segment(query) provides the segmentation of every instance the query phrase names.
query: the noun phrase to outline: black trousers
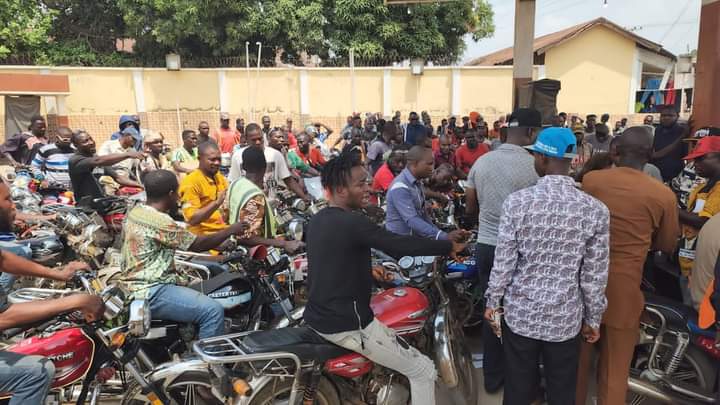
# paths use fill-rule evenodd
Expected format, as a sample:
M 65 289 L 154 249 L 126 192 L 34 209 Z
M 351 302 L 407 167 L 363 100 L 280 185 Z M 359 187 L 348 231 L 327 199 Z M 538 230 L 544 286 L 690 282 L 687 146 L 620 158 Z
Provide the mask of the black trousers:
M 504 358 L 502 345 L 500 339 L 496 336 L 487 322 L 483 322 L 482 330 L 483 350 L 483 366 L 484 386 L 486 390 L 491 393 L 497 391 L 502 387 L 504 379 Z M 484 296 L 488 283 L 494 260 L 495 246 L 484 244 L 478 244 L 475 251 L 476 265 L 478 269 L 479 284 L 480 290 Z M 484 313 L 485 307 L 475 309 Z
M 513 333 L 507 325 L 503 323 L 502 335 L 505 358 L 505 376 L 504 405 L 528 405 L 536 399 L 540 383 L 539 363 L 542 357 L 546 385 L 547 401 L 549 405 L 574 405 L 578 363 L 580 348 L 580 336 L 561 342 L 547 342 L 521 336 Z

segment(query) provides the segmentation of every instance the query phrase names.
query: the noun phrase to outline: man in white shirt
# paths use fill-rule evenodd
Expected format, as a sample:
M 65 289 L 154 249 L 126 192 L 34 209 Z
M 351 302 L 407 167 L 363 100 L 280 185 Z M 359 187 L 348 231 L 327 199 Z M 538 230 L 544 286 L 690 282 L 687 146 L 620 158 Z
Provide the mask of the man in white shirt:
M 265 180 L 265 189 L 270 190 L 275 189 L 277 185 L 283 183 L 290 190 L 304 200 L 311 200 L 295 177 L 293 177 L 289 169 L 286 161 L 282 153 L 272 148 L 265 147 L 263 133 L 261 129 L 257 124 L 251 123 L 246 128 L 245 135 L 248 146 L 257 146 L 263 149 L 267 165 Z M 231 164 L 229 175 L 229 179 L 231 182 L 243 176 L 242 163 L 242 153 L 245 148 L 236 148 L 233 154 Z
M 103 143 L 98 152 L 98 156 L 103 156 L 113 154 L 120 154 L 134 151 L 135 140 L 139 135 L 138 131 L 133 127 L 126 127 L 121 133 L 119 138 L 115 140 L 109 140 Z M 112 166 L 115 170 L 120 172 L 120 174 L 133 178 L 133 168 L 140 163 L 137 159 L 126 159 Z

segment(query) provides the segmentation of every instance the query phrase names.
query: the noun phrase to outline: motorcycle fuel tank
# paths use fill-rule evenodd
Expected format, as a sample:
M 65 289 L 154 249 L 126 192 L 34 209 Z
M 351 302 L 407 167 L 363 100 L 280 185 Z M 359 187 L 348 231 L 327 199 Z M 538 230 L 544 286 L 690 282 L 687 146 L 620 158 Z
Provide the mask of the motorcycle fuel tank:
M 416 333 L 422 329 L 428 318 L 428 314 L 429 302 L 426 296 L 420 290 L 410 287 L 397 287 L 388 289 L 372 297 L 370 305 L 377 319 L 385 325 L 395 330 L 398 335 L 407 335 Z
M 40 356 L 50 359 L 55 367 L 55 375 L 51 388 L 59 388 L 70 384 L 82 379 L 89 370 L 93 360 L 95 343 L 79 328 L 71 328 L 58 331 L 46 336 L 35 336 L 21 341 L 8 347 L 7 351 L 23 354 Z

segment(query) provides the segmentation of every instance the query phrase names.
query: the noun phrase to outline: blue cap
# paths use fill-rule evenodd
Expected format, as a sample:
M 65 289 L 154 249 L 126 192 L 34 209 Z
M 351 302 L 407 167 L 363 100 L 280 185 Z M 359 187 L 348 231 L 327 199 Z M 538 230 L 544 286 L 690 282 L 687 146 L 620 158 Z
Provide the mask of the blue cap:
M 138 138 L 139 136 L 139 132 L 134 127 L 130 126 L 122 130 L 121 133 L 123 135 L 130 135 L 134 138 Z
M 577 152 L 576 137 L 570 129 L 558 127 L 549 127 L 540 132 L 534 144 L 530 146 L 525 146 L 528 150 L 548 156 L 556 158 L 562 158 L 571 159 L 577 156 L 576 153 Z

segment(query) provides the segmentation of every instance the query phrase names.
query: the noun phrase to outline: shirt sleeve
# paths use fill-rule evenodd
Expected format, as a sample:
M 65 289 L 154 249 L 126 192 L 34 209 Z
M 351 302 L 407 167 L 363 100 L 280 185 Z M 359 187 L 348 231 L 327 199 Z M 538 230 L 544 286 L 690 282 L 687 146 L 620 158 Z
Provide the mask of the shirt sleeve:
M 367 155 L 368 159 L 373 160 L 375 160 L 380 153 L 381 149 L 378 144 L 377 146 L 377 141 L 371 144 L 368 149 Z
M 580 273 L 580 286 L 582 293 L 584 305 L 584 322 L 594 329 L 599 328 L 602 316 L 607 306 L 605 291 L 607 284 L 609 260 L 609 210 L 604 206 L 598 216 L 594 235 L 587 241 Z
M 154 239 L 160 244 L 176 250 L 188 250 L 190 246 L 195 242 L 196 236 L 184 228 L 180 226 L 168 218 L 168 221 L 160 225 L 154 235 Z
M 386 230 L 376 225 L 364 216 L 358 215 L 353 215 L 353 220 L 348 228 L 356 231 L 352 233 L 351 237 L 357 238 L 358 242 L 367 247 L 380 250 L 395 258 L 399 258 L 405 256 L 437 256 L 449 254 L 452 249 L 452 242 L 448 240 L 436 240 L 414 236 L 399 235 Z
M 425 238 L 436 239 L 447 239 L 447 234 L 436 227 L 435 225 L 428 221 L 417 211 L 413 202 L 412 190 L 405 187 L 396 187 L 388 192 L 387 204 L 395 208 L 402 220 L 410 227 L 414 234 Z
M 653 247 L 655 250 L 659 250 L 666 253 L 670 253 L 675 249 L 680 232 L 678 208 L 674 197 L 668 189 L 668 195 L 665 202 L 659 226 L 654 236 Z
M 715 186 L 710 192 L 707 197 L 704 204 L 703 208 L 698 215 L 702 217 L 711 218 L 716 214 L 720 212 L 720 187 Z
M 511 281 L 517 264 L 519 254 L 515 220 L 513 215 L 512 208 L 518 203 L 514 199 L 510 197 L 503 204 L 498 233 L 498 236 L 493 267 L 490 274 L 489 284 L 485 295 L 487 308 L 497 309 L 505 293 L 507 287 Z
M 241 163 L 242 165 L 241 150 L 236 150 L 233 154 L 231 160 L 231 165 L 230 170 L 228 176 L 228 180 L 234 181 L 241 177 Z
M 183 181 L 179 189 L 179 195 L 182 207 L 183 215 L 186 221 L 189 221 L 198 209 L 202 208 L 201 199 L 199 188 L 197 185 L 190 181 L 193 177 L 186 177 Z
M 309 170 L 309 166 L 297 155 L 294 151 L 290 150 L 287 155 L 288 161 L 291 168 L 299 170 L 302 172 L 305 172 Z
M 92 158 L 84 156 L 74 160 L 74 170 L 76 174 L 89 173 L 96 167 L 92 164 Z M 78 156 L 80 155 L 75 155 Z
M 284 180 L 291 177 L 291 173 L 284 158 L 279 151 L 276 155 L 278 158 L 275 159 L 277 180 Z

